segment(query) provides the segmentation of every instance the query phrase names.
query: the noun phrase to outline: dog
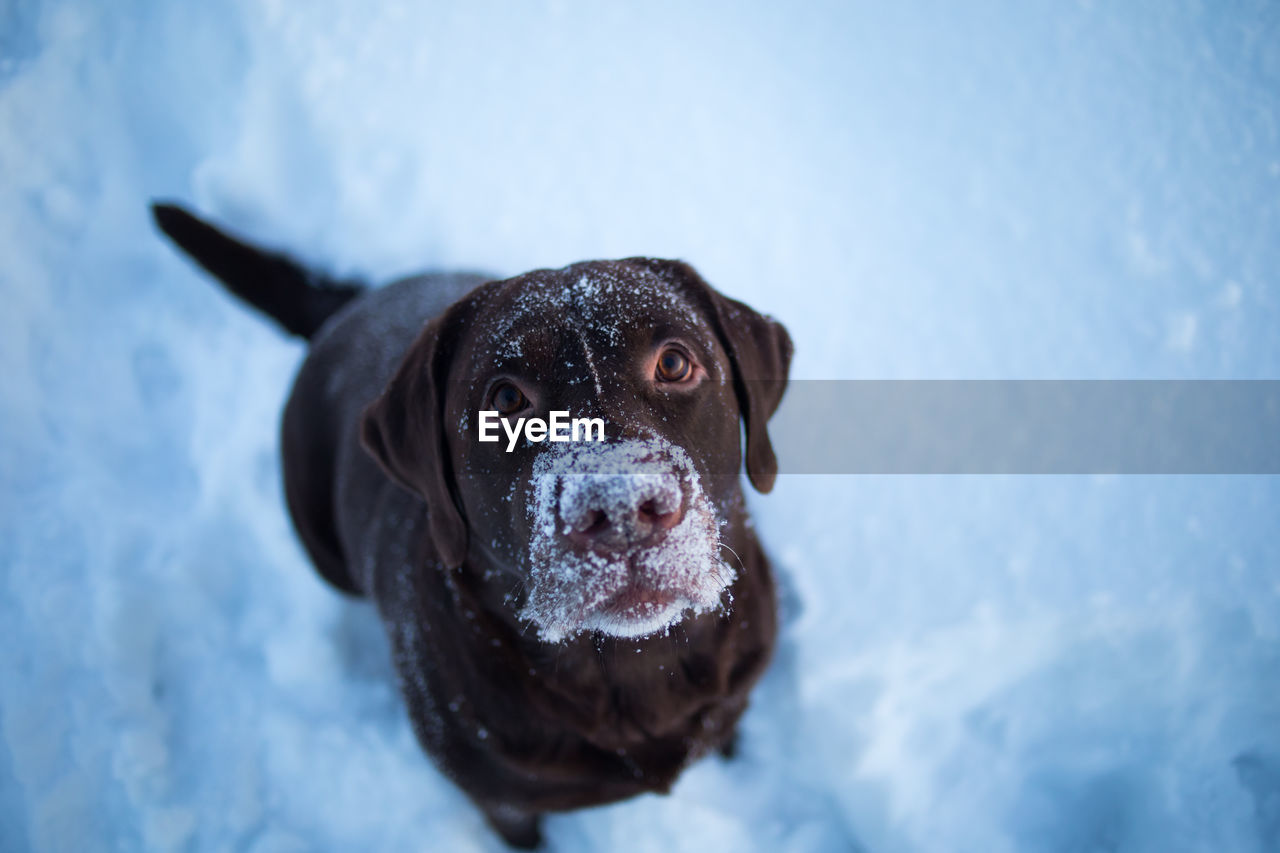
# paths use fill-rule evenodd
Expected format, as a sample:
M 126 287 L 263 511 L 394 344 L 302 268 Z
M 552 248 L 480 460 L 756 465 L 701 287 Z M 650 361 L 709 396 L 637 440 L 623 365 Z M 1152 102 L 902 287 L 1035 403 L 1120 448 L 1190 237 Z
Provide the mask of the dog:
M 240 298 L 310 344 L 284 410 L 281 434 L 284 492 L 300 540 L 322 577 L 344 593 L 372 598 L 389 635 L 400 685 L 417 738 L 442 771 L 465 792 L 509 845 L 530 849 L 541 844 L 540 816 L 669 789 L 684 767 L 711 750 L 732 755 L 735 727 L 772 653 L 777 623 L 774 579 L 745 509 L 741 470 L 761 493 L 771 490 L 778 469 L 767 426 L 785 391 L 793 344 L 783 326 L 713 289 L 685 262 L 640 257 L 580 263 L 503 279 L 472 273 L 428 273 L 377 288 L 323 278 L 282 256 L 238 240 L 173 204 L 154 204 L 153 216 L 165 235 Z M 541 441 L 510 428 L 557 410 L 604 422 L 603 440 Z M 483 417 L 500 421 L 513 440 L 480 441 Z

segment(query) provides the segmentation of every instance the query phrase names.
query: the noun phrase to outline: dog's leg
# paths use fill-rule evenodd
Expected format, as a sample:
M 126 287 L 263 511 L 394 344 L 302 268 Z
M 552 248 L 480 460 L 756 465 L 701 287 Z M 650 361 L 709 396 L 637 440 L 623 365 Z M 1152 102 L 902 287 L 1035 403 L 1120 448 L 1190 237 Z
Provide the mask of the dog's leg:
M 530 850 L 539 848 L 542 844 L 541 815 L 537 813 L 531 813 L 506 805 L 481 806 L 487 821 L 509 846 L 519 849 Z

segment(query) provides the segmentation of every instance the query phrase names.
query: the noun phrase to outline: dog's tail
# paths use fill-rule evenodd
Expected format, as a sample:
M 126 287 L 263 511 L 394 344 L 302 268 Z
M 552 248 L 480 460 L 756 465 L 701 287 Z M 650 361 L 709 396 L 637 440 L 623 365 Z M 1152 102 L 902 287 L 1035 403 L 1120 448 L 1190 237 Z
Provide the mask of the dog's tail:
M 222 282 L 231 293 L 246 303 L 271 317 L 289 333 L 310 340 L 328 318 L 365 290 L 364 285 L 349 281 L 335 281 L 306 269 L 285 255 L 271 253 L 235 239 L 177 205 L 161 202 L 152 204 L 151 208 L 156 224 L 167 236 L 204 269 Z

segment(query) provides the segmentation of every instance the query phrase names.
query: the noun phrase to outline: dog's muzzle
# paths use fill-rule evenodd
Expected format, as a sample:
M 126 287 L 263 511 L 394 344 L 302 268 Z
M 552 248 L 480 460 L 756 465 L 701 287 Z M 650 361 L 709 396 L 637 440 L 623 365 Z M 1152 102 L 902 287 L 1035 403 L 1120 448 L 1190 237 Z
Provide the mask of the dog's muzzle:
M 735 572 L 720 560 L 719 521 L 687 453 L 661 438 L 559 447 L 546 451 L 535 461 L 529 506 L 533 523 L 527 600 L 521 614 L 536 624 L 543 640 L 556 641 L 588 629 L 620 636 L 640 637 L 665 629 L 689 611 L 700 612 L 719 605 L 721 591 L 733 581 Z

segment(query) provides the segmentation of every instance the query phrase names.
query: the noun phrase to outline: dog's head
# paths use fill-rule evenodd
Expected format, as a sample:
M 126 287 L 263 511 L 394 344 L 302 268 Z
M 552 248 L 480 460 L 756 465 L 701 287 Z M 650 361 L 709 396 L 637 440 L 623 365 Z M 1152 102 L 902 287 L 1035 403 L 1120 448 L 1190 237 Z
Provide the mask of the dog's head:
M 716 292 L 686 263 L 634 257 L 535 272 L 483 285 L 426 326 L 383 393 L 365 412 L 362 435 L 365 445 L 391 477 L 426 500 L 431 539 L 442 563 L 453 569 L 464 563 L 504 577 L 520 616 L 536 624 L 541 638 L 553 642 L 589 629 L 633 638 L 661 630 L 686 614 L 716 607 L 735 573 L 721 558 L 720 528 L 740 511 L 741 432 L 745 432 L 747 476 L 759 491 L 770 491 L 778 468 L 766 427 L 785 390 L 792 345 L 783 326 Z M 571 419 L 602 419 L 604 441 L 584 422 L 575 442 L 532 441 L 523 429 L 514 443 L 509 434 L 522 419 L 550 421 L 557 410 Z M 497 441 L 480 442 L 482 412 L 499 412 L 484 419 Z M 556 432 L 574 437 L 568 423 Z

